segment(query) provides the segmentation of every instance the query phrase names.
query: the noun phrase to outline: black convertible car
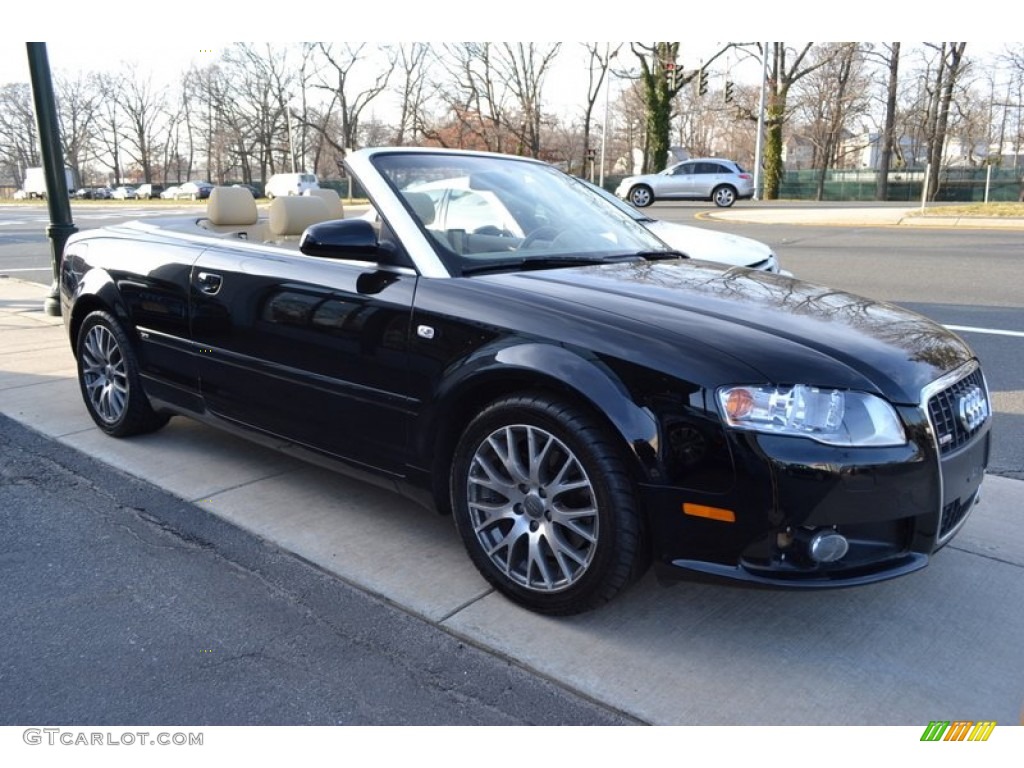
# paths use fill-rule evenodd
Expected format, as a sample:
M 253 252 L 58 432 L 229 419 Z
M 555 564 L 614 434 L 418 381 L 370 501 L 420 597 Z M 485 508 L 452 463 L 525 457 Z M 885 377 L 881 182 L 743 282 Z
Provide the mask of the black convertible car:
M 200 419 L 378 483 L 452 516 L 473 562 L 498 590 L 538 612 L 573 613 L 607 602 L 654 560 L 673 567 L 765 584 L 810 587 L 862 584 L 914 571 L 957 533 L 977 499 L 988 460 L 991 422 L 985 380 L 976 358 L 961 339 L 923 317 L 900 308 L 775 274 L 689 260 L 581 183 L 537 160 L 477 153 L 405 148 L 359 150 L 346 163 L 373 202 L 374 216 L 348 220 L 331 194 L 275 199 L 264 218 L 244 189 L 216 188 L 204 216 L 155 219 L 80 233 L 69 241 L 62 264 L 62 307 L 88 411 L 102 430 L 117 437 L 155 430 L 175 414 Z

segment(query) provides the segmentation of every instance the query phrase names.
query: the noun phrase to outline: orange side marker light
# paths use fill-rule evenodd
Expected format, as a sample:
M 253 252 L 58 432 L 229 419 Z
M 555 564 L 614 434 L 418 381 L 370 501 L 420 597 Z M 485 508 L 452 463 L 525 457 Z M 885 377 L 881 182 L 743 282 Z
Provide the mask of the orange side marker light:
M 722 522 L 734 523 L 736 519 L 735 513 L 731 510 L 709 506 L 687 503 L 683 503 L 682 508 L 683 513 L 688 515 L 710 519 Z

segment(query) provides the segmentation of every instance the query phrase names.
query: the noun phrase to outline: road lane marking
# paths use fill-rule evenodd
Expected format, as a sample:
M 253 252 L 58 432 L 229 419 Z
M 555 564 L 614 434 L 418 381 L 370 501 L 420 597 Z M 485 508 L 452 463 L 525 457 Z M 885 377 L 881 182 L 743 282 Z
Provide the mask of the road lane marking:
M 944 325 L 947 329 L 955 331 L 960 331 L 964 332 L 1006 336 L 1018 338 L 1024 338 L 1024 331 L 1016 331 L 955 325 Z

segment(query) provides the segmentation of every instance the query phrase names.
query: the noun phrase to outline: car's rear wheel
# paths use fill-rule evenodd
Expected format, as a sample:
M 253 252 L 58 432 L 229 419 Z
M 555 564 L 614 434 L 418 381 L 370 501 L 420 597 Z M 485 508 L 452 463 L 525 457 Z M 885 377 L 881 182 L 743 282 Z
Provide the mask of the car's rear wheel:
M 731 207 L 736 200 L 737 195 L 736 191 L 733 187 L 726 185 L 716 187 L 712 194 L 712 201 L 719 207 Z
M 130 341 L 122 327 L 112 315 L 104 311 L 94 311 L 85 318 L 78 335 L 76 349 L 78 376 L 83 397 L 90 416 L 103 431 L 113 436 L 122 437 L 154 431 L 167 423 L 169 417 L 154 411 L 141 386 L 138 362 Z
M 642 208 L 651 205 L 654 201 L 654 196 L 651 188 L 643 185 L 639 185 L 631 189 L 628 194 L 629 201 L 636 207 Z
M 451 472 L 451 493 L 456 526 L 474 564 L 492 585 L 515 601 L 535 611 L 550 614 L 573 614 L 605 603 L 630 582 L 646 564 L 632 484 L 621 457 L 605 428 L 584 410 L 541 393 L 510 397 L 493 403 L 470 422 L 456 449 Z

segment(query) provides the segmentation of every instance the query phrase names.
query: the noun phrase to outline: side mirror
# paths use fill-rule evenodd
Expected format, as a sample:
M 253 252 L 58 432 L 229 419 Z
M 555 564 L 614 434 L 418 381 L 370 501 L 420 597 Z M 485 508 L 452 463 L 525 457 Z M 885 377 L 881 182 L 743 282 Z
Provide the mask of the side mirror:
M 358 258 L 362 260 L 377 261 L 380 257 L 381 248 L 375 229 L 370 222 L 360 219 L 323 221 L 312 225 L 303 233 L 299 249 L 303 254 L 319 257 L 338 258 Z

